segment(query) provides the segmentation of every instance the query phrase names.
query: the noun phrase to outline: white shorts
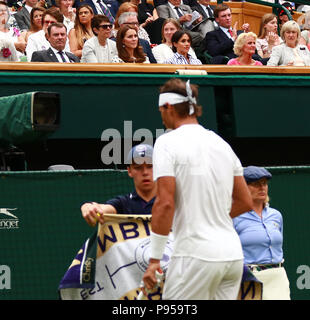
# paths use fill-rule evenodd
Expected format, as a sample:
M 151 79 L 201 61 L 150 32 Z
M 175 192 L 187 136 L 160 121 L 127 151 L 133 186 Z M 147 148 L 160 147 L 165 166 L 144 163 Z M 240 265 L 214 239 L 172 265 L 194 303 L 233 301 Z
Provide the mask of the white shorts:
M 216 262 L 206 261 L 190 257 L 173 257 L 170 262 L 169 265 L 163 291 L 163 300 L 236 300 L 239 292 L 243 270 L 243 260 L 223 262 Z
M 282 267 L 276 268 L 267 269 L 260 271 L 253 270 L 252 273 L 257 279 L 263 283 L 263 295 L 262 300 L 290 300 L 290 294 L 289 281 L 285 269 Z

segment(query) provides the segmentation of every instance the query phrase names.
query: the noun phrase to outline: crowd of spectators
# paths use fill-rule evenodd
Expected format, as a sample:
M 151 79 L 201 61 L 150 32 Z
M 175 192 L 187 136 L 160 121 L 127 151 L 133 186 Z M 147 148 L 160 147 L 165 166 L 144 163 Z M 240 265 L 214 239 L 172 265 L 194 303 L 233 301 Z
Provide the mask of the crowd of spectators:
M 240 26 L 236 23 L 232 26 L 232 11 L 228 4 L 211 5 L 209 0 L 135 0 L 27 0 L 19 1 L 9 0 L 0 2 L 0 61 L 34 61 L 33 52 L 40 51 L 36 56 L 45 57 L 46 50 L 53 47 L 49 40 L 48 27 L 54 23 L 62 23 L 66 32 L 66 37 L 55 34 L 52 39 L 61 43 L 65 41 L 63 52 L 65 59 L 60 59 L 57 55 L 57 61 L 92 63 L 149 63 L 172 64 L 195 64 L 262 65 L 276 66 L 281 65 L 310 66 L 310 42 L 309 38 L 310 26 L 310 8 L 289 2 L 280 1 L 293 16 L 295 10 L 304 12 L 301 21 L 290 21 L 286 11 L 278 8 L 278 14 L 269 13 L 262 16 L 259 33 L 255 34 L 248 23 Z M 78 59 L 72 58 L 71 53 Z M 70 57 L 66 56 L 70 52 Z

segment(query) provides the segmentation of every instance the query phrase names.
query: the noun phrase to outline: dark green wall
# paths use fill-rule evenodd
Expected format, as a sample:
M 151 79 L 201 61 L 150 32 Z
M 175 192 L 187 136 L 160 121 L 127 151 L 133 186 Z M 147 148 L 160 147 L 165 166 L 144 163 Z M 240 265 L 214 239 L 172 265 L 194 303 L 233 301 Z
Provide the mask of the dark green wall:
M 11 270 L 11 289 L 0 289 L 0 299 L 58 299 L 57 290 L 59 282 L 83 243 L 93 231 L 82 219 L 79 206 L 85 201 L 95 201 L 102 202 L 118 194 L 127 193 L 133 186 L 125 171 L 120 172 L 100 170 L 87 170 L 89 171 L 63 172 L 0 172 L 0 208 L 18 208 L 10 211 L 18 218 L 18 229 L 0 229 L 0 265 L 8 265 Z M 291 285 L 292 299 L 310 299 L 310 289 L 298 289 L 296 285 L 297 279 L 303 274 L 297 274 L 297 268 L 304 265 L 310 268 L 310 247 L 309 234 L 310 224 L 308 204 L 310 185 L 310 167 L 292 167 L 288 168 L 269 168 L 273 175 L 270 185 L 271 206 L 278 209 L 282 213 L 284 221 L 284 245 L 285 265 Z M 0 213 L 0 219 L 8 220 L 12 218 Z M 309 284 L 310 276 L 305 275 Z

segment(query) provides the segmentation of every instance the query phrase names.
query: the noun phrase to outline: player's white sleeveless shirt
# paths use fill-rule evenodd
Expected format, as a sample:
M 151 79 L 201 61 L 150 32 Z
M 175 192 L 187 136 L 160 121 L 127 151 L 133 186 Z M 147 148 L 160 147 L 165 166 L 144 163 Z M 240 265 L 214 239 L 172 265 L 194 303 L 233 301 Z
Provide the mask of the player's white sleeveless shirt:
M 234 176 L 243 176 L 243 169 L 241 163 L 229 145 L 221 138 L 213 132 L 206 129 L 199 125 L 184 125 L 159 137 L 156 141 L 154 148 L 153 161 L 153 170 L 154 180 L 164 176 L 172 176 L 176 178 L 175 214 L 172 228 L 175 237 L 174 248 L 174 256 L 190 256 L 209 261 L 229 261 L 243 259 L 242 247 L 238 236 L 233 226 L 233 222 L 229 215 L 231 208 L 232 200 L 233 180 Z

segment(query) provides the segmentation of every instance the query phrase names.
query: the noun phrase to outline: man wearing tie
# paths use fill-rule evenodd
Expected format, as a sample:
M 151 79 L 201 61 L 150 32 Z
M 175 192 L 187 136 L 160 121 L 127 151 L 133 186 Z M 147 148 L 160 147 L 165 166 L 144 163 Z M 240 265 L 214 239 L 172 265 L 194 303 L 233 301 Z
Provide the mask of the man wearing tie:
M 65 25 L 61 23 L 54 23 L 48 26 L 47 33 L 47 39 L 50 44 L 50 48 L 46 50 L 36 51 L 33 52 L 31 60 L 33 62 L 53 62 L 68 63 L 79 62 L 79 58 L 69 52 L 64 51 L 66 45 L 67 37 L 67 31 Z
M 187 5 L 181 4 L 181 0 L 168 0 L 167 4 L 159 5 L 156 9 L 158 14 L 160 18 L 166 19 L 171 18 L 177 19 L 183 28 L 188 30 L 192 38 L 192 46 L 195 48 L 199 47 L 203 38 L 200 34 L 200 25 L 194 26 L 203 20 L 201 16 L 195 20 L 190 28 L 186 27 L 186 23 L 191 21 L 193 12 L 191 8 Z
M 98 14 L 102 14 L 108 17 L 111 24 L 114 24 L 115 17 L 118 10 L 119 4 L 117 0 L 79 0 L 75 1 L 75 6 L 78 7 L 83 4 L 87 4 L 91 6 L 93 10 L 95 15 Z
M 14 16 L 18 25 L 19 29 L 23 31 L 25 30 L 29 30 L 30 26 L 30 15 L 32 8 L 36 6 L 38 4 L 38 0 L 26 0 L 25 4 Z
M 239 34 L 243 32 L 249 32 L 249 24 L 245 23 L 242 27 L 242 30 L 237 32 L 237 21 L 232 28 L 232 15 L 230 7 L 225 4 L 221 4 L 216 6 L 214 10 L 214 14 L 215 20 L 219 27 L 213 31 L 207 32 L 202 44 L 203 51 L 207 50 L 207 51 L 212 57 L 210 64 L 227 64 L 228 60 L 236 57 L 233 51 L 234 42 Z M 257 55 L 253 55 L 253 59 L 261 61 L 261 57 Z
M 203 38 L 205 37 L 206 33 L 215 30 L 215 27 L 217 27 L 217 23 L 215 21 L 214 12 L 212 6 L 210 6 L 210 0 L 198 0 L 196 5 L 191 7 L 192 11 L 197 11 L 202 17 L 203 21 L 200 26 L 200 33 Z

